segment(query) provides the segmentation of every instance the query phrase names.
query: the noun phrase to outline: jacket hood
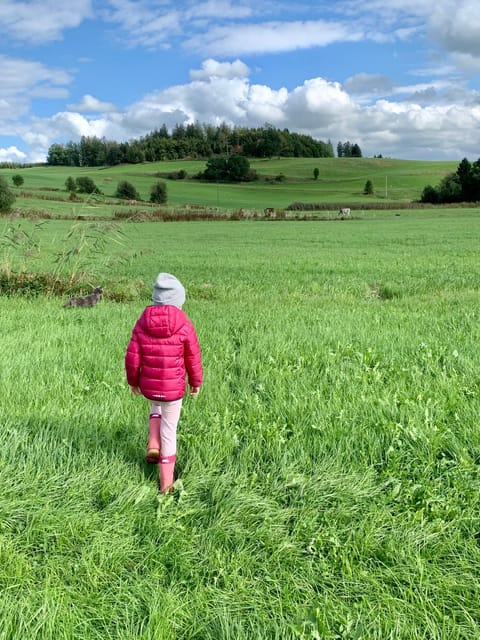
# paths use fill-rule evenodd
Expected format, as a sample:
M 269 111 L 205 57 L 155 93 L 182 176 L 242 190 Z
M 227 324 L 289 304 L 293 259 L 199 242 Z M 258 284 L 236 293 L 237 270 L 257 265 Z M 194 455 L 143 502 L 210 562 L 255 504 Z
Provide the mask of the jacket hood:
M 143 313 L 139 320 L 140 325 L 145 332 L 155 338 L 168 338 L 177 333 L 188 320 L 187 316 L 183 311 L 174 306 L 168 305 L 153 305 L 145 308 Z

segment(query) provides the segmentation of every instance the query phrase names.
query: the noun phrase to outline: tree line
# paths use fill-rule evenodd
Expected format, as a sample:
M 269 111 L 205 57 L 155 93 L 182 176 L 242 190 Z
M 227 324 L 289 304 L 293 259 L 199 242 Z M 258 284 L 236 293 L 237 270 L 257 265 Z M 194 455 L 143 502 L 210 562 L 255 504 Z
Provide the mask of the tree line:
M 355 157 L 359 158 L 362 157 L 362 152 L 360 146 L 356 143 L 352 143 L 349 141 L 343 142 L 339 141 L 337 145 L 337 155 L 340 159 L 340 157 Z
M 446 175 L 436 187 L 429 185 L 424 187 L 421 197 L 421 202 L 426 203 L 437 204 L 467 202 L 480 202 L 480 158 L 472 163 L 465 157 L 458 166 L 456 171 Z
M 59 166 L 108 166 L 190 158 L 195 159 L 209 158 L 213 156 L 239 154 L 254 158 L 264 158 L 276 156 L 289 157 L 334 157 L 333 147 L 330 141 L 326 142 L 316 140 L 309 136 L 291 132 L 287 129 L 280 130 L 268 125 L 258 128 L 231 127 L 225 124 L 215 126 L 195 123 L 186 125 L 177 123 L 170 134 L 165 125 L 138 139 L 133 139 L 127 142 L 117 142 L 103 138 L 83 136 L 78 142 L 57 143 L 50 146 L 47 156 L 47 164 Z

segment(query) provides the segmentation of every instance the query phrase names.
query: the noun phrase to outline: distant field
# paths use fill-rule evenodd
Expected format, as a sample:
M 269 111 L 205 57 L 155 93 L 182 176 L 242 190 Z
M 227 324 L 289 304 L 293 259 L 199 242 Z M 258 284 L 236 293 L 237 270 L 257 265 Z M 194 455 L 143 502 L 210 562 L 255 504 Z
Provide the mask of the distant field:
M 13 188 L 17 196 L 16 208 L 25 211 L 47 211 L 54 215 L 94 215 L 111 217 L 113 210 L 125 210 L 125 205 L 112 198 L 119 181 L 127 180 L 137 188 L 143 200 L 149 201 L 151 186 L 160 179 L 156 174 L 185 169 L 188 177 L 184 180 L 166 180 L 169 206 L 197 205 L 225 210 L 245 209 L 262 211 L 265 207 L 285 208 L 294 202 L 332 203 L 334 208 L 339 204 L 382 202 L 409 202 L 418 200 L 426 184 L 437 185 L 444 176 L 457 168 L 458 162 L 436 162 L 362 158 L 358 159 L 333 158 L 327 159 L 291 159 L 251 160 L 251 167 L 257 171 L 261 179 L 257 182 L 240 184 L 205 184 L 190 178 L 205 168 L 205 161 L 174 161 L 107 168 L 34 167 L 20 170 L 25 182 L 20 188 Z M 103 198 L 84 198 L 81 203 L 69 202 L 64 182 L 69 177 L 90 176 L 104 194 Z M 374 196 L 363 196 L 366 180 L 371 180 L 374 187 Z M 10 183 L 12 175 L 20 171 L 15 169 L 4 170 L 0 171 Z M 318 180 L 313 179 L 314 168 L 319 168 Z M 282 175 L 282 182 L 275 179 Z

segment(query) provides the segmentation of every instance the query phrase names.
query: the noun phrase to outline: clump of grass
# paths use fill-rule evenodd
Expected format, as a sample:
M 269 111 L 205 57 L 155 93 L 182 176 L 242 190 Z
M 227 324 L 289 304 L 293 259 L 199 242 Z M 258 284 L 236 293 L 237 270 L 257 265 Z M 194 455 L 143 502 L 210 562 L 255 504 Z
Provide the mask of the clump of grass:
M 368 285 L 369 295 L 370 298 L 386 301 L 392 300 L 400 297 L 401 293 L 398 288 L 393 285 L 385 284 L 375 282 Z

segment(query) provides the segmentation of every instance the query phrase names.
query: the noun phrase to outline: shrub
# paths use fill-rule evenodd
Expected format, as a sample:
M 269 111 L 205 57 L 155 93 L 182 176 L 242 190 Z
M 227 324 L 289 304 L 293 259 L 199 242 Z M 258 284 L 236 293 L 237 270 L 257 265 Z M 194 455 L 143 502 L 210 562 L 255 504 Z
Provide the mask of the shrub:
M 150 198 L 150 202 L 164 204 L 167 202 L 167 188 L 165 182 L 158 182 L 152 186 L 151 191 Z
M 423 190 L 420 201 L 423 203 L 427 203 L 436 204 L 439 200 L 439 196 L 437 190 L 431 185 L 426 185 Z
M 91 178 L 86 176 L 81 177 L 77 177 L 75 183 L 76 181 L 77 190 L 81 193 L 101 193 L 100 191 Z
M 139 200 L 141 199 L 138 192 L 133 184 L 129 182 L 124 180 L 119 182 L 115 193 L 115 197 L 128 200 Z
M 24 183 L 24 178 L 20 174 L 16 174 L 12 176 L 12 181 L 15 186 L 18 187 L 22 186 Z
M 5 178 L 0 175 L 0 211 L 9 211 L 16 199 L 14 194 L 9 187 Z
M 373 184 L 371 180 L 367 180 L 365 184 L 363 194 L 366 195 L 371 195 L 374 193 Z
M 66 190 L 72 193 L 76 191 L 77 186 L 76 185 L 75 179 L 71 176 L 70 176 L 66 179 L 65 184 Z

